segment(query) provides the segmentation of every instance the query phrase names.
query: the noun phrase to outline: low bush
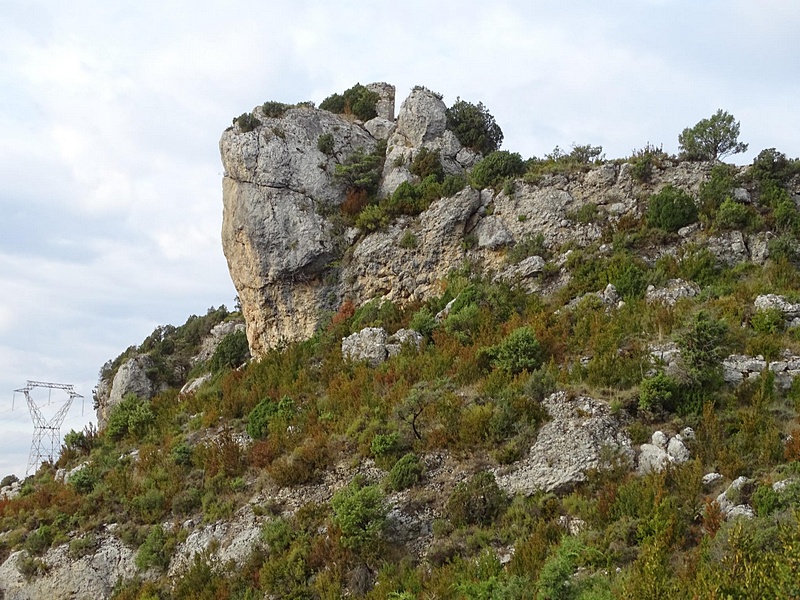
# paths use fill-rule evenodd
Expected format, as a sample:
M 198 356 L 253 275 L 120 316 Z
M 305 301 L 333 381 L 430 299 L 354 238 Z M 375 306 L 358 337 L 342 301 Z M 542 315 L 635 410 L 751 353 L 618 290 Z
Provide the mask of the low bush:
M 396 462 L 388 474 L 388 483 L 390 488 L 395 491 L 400 491 L 408 488 L 414 485 L 422 478 L 425 468 L 424 464 L 413 452 L 405 455 Z
M 377 551 L 385 528 L 388 509 L 384 496 L 378 486 L 372 485 L 364 485 L 360 479 L 355 479 L 351 484 L 335 493 L 331 500 L 332 516 L 332 521 L 342 531 L 341 542 L 342 546 L 359 552 L 364 551 Z
M 332 133 L 325 133 L 320 135 L 317 141 L 317 148 L 323 153 L 331 157 L 334 153 L 334 137 Z
M 525 172 L 525 166 L 521 157 L 518 153 L 514 153 L 506 151 L 494 151 L 474 166 L 470 174 L 470 183 L 477 189 L 481 189 L 491 187 L 497 188 L 503 183 L 506 178 L 520 176 Z
M 660 167 L 662 162 L 669 157 L 663 150 L 662 146 L 657 147 L 648 142 L 645 147 L 639 150 L 634 150 L 628 160 L 631 165 L 631 175 L 635 180 L 643 183 L 650 181 L 654 168 Z
M 254 116 L 250 113 L 244 113 L 241 115 L 233 119 L 233 124 L 238 126 L 241 132 L 246 133 L 252 131 L 261 125 L 261 122 Z
M 651 196 L 648 203 L 647 220 L 649 225 L 670 232 L 676 232 L 683 227 L 695 222 L 698 216 L 697 208 L 691 196 L 685 192 L 669 185 Z
M 445 510 L 446 517 L 456 527 L 462 527 L 468 525 L 478 525 L 487 526 L 493 523 L 503 512 L 507 504 L 506 494 L 497 485 L 494 474 L 488 471 L 481 471 L 467 481 L 458 484 L 448 499 Z
M 224 338 L 217 347 L 211 359 L 210 364 L 212 372 L 218 372 L 225 368 L 237 368 L 246 362 L 250 357 L 249 346 L 246 334 L 243 330 L 233 332 Z
M 414 175 L 423 180 L 430 176 L 434 176 L 435 180 L 440 183 L 444 180 L 444 173 L 439 155 L 439 151 L 431 151 L 423 146 L 414 157 L 412 164 L 409 170 Z
M 385 211 L 381 206 L 375 205 L 369 205 L 362 210 L 356 218 L 355 222 L 355 226 L 362 231 L 366 233 L 370 233 L 385 228 L 389 223 L 389 218 Z
M 528 325 L 514 330 L 499 344 L 495 346 L 492 353 L 494 357 L 492 361 L 493 366 L 513 374 L 518 374 L 524 371 L 533 372 L 543 364 L 543 351 L 534 331 Z
M 750 223 L 754 216 L 747 206 L 739 203 L 728 197 L 719 205 L 714 222 L 715 228 L 721 230 L 733 230 L 746 228 Z
M 334 94 L 328 97 L 320 104 L 319 108 L 328 111 L 339 114 L 351 114 L 363 121 L 367 121 L 377 116 L 376 106 L 380 98 L 379 93 L 371 91 L 361 84 L 357 83 L 356 85 L 350 88 L 341 94 Z

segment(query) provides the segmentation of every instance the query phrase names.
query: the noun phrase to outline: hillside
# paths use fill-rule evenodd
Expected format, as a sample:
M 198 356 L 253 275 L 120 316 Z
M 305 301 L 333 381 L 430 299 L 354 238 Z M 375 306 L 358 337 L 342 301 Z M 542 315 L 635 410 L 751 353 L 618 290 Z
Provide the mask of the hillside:
M 589 144 L 527 160 L 501 148 L 503 134 L 486 108 L 459 100 L 450 107 L 427 88 L 416 87 L 394 115 L 394 87 L 377 83 L 330 96 L 320 107 L 269 102 L 237 118 L 219 141 L 224 173 L 222 244 L 242 307 L 231 313 L 223 307 L 157 331 L 102 367 L 95 400 L 101 429 L 69 433 L 59 460 L 21 483 L 5 479 L 0 494 L 0 598 L 427 598 L 770 598 L 799 596 L 800 560 L 800 383 L 800 162 L 767 148 L 749 166 L 734 167 L 717 160 L 740 150 L 737 123 L 712 151 L 683 131 L 681 156 L 670 156 L 650 144 L 626 158 L 609 160 Z

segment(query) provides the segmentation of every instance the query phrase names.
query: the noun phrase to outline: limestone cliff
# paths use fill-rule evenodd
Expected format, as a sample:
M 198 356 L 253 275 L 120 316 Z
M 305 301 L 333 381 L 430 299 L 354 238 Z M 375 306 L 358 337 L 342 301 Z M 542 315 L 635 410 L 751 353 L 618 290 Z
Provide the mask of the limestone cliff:
M 358 305 L 375 297 L 405 304 L 439 291 L 437 286 L 449 271 L 468 260 L 488 271 L 523 280 L 529 289 L 536 288 L 534 277 L 542 265 L 509 265 L 506 251 L 527 238 L 541 234 L 545 246 L 554 250 L 569 241 L 573 246 L 584 246 L 601 239 L 601 224 L 641 215 L 643 199 L 668 183 L 696 195 L 712 166 L 707 163 L 664 161 L 644 184 L 633 177 L 630 163 L 612 162 L 567 174 L 546 175 L 536 182 L 518 180 L 500 192 L 467 188 L 452 197 L 439 199 L 417 217 L 400 217 L 381 230 L 366 235 L 354 228 L 337 229 L 335 217 L 345 199 L 345 185 L 334 177 L 335 168 L 356 150 L 373 151 L 386 139 L 386 156 L 379 186 L 379 195 L 389 196 L 401 183 L 418 181 L 408 167 L 421 150 L 437 151 L 446 174 L 466 174 L 481 156 L 462 146 L 446 125 L 446 107 L 438 95 L 424 88 L 414 88 L 392 121 L 385 102 L 382 115 L 366 122 L 305 106 L 289 109 L 280 117 L 266 117 L 261 106 L 251 113 L 260 124 L 246 132 L 238 123 L 224 132 L 219 145 L 225 172 L 223 182 L 223 247 L 248 326 L 248 339 L 254 356 L 282 342 L 309 338 L 326 311 L 335 311 L 346 298 Z M 703 243 L 727 261 L 764 260 L 765 240 L 747 240 L 737 231 L 731 239 L 713 239 L 697 228 L 684 232 L 683 243 Z M 321 135 L 333 136 L 333 151 L 327 154 L 318 148 Z M 591 203 L 597 208 L 594 219 L 581 218 L 580 208 Z M 384 83 L 374 87 L 393 100 L 394 89 Z M 400 244 L 404 237 L 415 243 Z

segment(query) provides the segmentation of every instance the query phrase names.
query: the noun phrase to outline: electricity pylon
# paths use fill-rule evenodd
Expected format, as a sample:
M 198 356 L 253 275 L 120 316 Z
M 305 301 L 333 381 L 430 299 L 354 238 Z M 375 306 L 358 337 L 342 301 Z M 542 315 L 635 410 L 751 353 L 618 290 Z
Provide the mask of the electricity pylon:
M 75 398 L 83 398 L 83 396 L 74 391 L 73 385 L 32 381 L 28 380 L 25 387 L 14 391 L 24 393 L 34 426 L 34 430 L 26 475 L 30 474 L 31 470 L 37 468 L 45 460 L 53 462 L 60 448 L 61 433 L 60 428 Z M 53 416 L 48 421 L 42 414 L 41 408 L 37 405 L 30 392 L 36 388 L 48 388 L 48 404 L 50 403 L 53 389 L 66 391 L 68 398 Z

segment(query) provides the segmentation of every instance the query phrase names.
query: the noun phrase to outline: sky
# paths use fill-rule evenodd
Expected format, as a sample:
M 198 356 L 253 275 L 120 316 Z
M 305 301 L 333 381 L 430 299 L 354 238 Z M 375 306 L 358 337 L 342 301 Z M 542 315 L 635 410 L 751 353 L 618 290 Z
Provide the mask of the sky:
M 23 395 L 13 393 L 29 380 L 70 383 L 86 400 L 75 399 L 62 427 L 62 434 L 93 421 L 92 391 L 103 363 L 146 338 L 158 324 L 182 324 L 189 316 L 223 304 L 233 309 L 235 295 L 220 243 L 222 209 L 219 137 L 232 118 L 266 101 L 316 103 L 359 82 L 387 81 L 397 87 L 397 108 L 415 84 L 441 93 L 449 106 L 457 99 L 484 103 L 505 133 L 503 148 L 531 158 L 576 144 L 602 145 L 607 158 L 622 158 L 650 143 L 677 154 L 679 132 L 723 108 L 741 123 L 740 140 L 749 143 L 749 152 L 727 160 L 747 164 L 763 149 L 774 147 L 791 157 L 800 157 L 800 3 L 795 0 L 627 0 L 546 2 L 537 0 L 340 1 L 76 0 L 2 0 L 0 22 L 0 421 L 0 474 L 25 475 L 33 428 Z M 68 397 L 38 389 L 33 394 L 47 419 Z

